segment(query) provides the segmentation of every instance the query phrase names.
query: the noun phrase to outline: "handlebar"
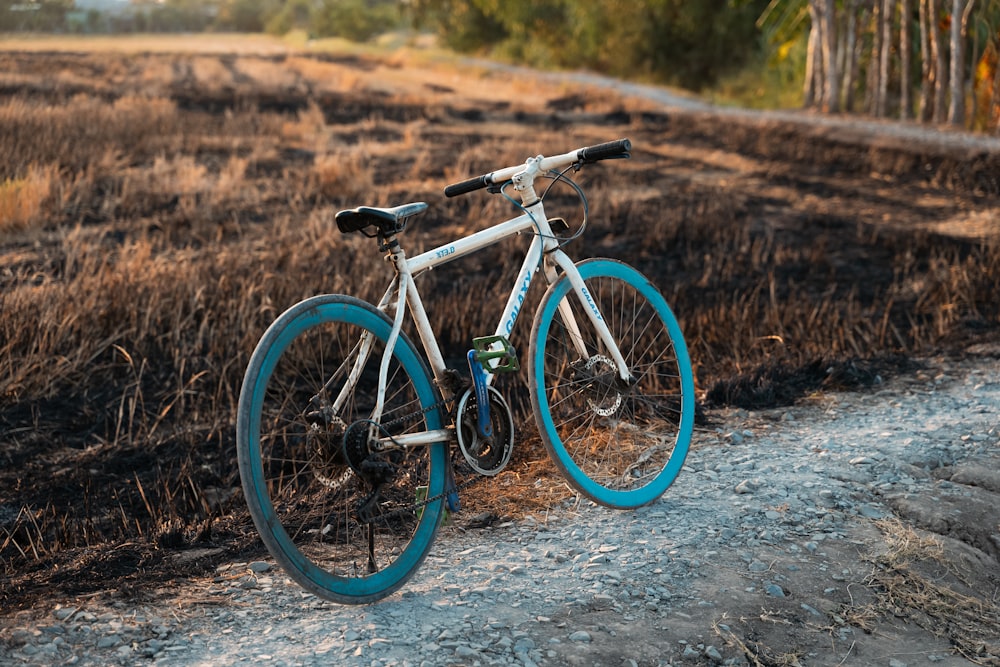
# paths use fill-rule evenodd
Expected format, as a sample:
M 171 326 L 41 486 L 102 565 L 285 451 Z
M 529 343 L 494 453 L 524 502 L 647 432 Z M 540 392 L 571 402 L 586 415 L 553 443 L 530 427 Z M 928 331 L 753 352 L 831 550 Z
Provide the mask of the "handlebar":
M 631 142 L 626 138 L 582 148 L 577 151 L 580 163 L 589 163 L 607 159 L 630 158 Z
M 444 192 L 447 197 L 453 197 L 487 187 L 492 183 L 488 179 L 489 175 L 482 175 L 477 177 L 453 184 L 449 185 L 445 188 Z
M 629 139 L 625 138 L 592 146 L 580 148 L 564 154 L 545 158 L 540 156 L 539 171 L 558 170 L 574 164 L 585 164 L 607 159 L 630 158 L 631 144 Z M 453 197 L 505 182 L 524 169 L 524 165 L 506 168 L 449 185 L 445 188 L 444 193 L 447 197 Z

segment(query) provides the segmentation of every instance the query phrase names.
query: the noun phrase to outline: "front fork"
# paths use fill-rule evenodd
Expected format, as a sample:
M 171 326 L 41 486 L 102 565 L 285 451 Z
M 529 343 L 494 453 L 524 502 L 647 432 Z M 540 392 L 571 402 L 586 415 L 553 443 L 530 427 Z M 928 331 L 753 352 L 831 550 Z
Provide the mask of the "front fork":
M 555 266 L 562 269 L 564 277 L 568 280 L 573 288 L 571 292 L 577 295 L 584 311 L 587 315 L 616 366 L 619 377 L 627 386 L 633 383 L 633 377 L 629 368 L 601 313 L 592 297 L 576 265 L 561 250 L 557 249 L 545 255 L 544 269 L 546 278 L 550 285 L 560 278 Z M 589 360 L 592 355 L 587 347 L 568 297 L 561 300 L 558 306 L 559 315 L 576 350 L 582 360 Z

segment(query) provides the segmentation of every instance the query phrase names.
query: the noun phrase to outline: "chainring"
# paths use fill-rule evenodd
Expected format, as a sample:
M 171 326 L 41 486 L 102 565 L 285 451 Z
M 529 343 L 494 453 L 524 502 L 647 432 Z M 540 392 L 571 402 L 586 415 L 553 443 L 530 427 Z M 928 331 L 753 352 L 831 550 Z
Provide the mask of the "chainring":
M 458 401 L 456 413 L 456 435 L 459 447 L 467 463 L 477 472 L 485 476 L 495 476 L 506 467 L 513 451 L 514 439 L 513 419 L 509 407 L 500 392 L 492 386 L 488 387 L 491 421 L 493 432 L 490 437 L 484 438 L 477 432 L 478 412 L 475 392 L 469 388 Z

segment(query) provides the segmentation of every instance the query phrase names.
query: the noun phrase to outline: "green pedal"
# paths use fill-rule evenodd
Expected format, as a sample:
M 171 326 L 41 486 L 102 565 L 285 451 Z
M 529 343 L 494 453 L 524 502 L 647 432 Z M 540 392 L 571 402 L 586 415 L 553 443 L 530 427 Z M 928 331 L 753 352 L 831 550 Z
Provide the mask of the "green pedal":
M 515 372 L 520 369 L 516 352 L 510 342 L 503 336 L 486 336 L 472 339 L 476 359 L 486 371 L 491 373 L 508 372 Z M 488 363 L 496 359 L 496 365 Z

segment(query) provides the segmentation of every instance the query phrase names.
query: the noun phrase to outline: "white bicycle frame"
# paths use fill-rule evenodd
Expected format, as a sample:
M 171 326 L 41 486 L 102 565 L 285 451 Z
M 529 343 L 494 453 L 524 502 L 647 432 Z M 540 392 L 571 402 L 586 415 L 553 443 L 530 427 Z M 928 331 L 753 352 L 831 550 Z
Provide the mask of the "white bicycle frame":
M 629 382 L 631 373 L 599 310 L 574 263 L 560 247 L 544 211 L 542 200 L 534 193 L 533 180 L 541 171 L 571 164 L 576 158 L 575 152 L 552 158 L 530 158 L 524 167 L 515 167 L 493 173 L 494 183 L 511 177 L 525 204 L 524 214 L 408 259 L 398 242 L 390 244 L 390 255 L 397 274 L 377 306 L 380 310 L 389 311 L 395 294 L 395 311 L 392 330 L 386 342 L 381 362 L 377 402 L 370 419 L 377 424 L 383 411 L 388 368 L 408 307 L 437 384 L 444 392 L 446 365 L 414 280 L 421 273 L 471 254 L 523 232 L 530 232 L 534 235 L 495 331 L 496 336 L 508 337 L 514 327 L 536 272 L 541 267 L 550 286 L 560 277 L 556 267 L 562 270 L 616 365 L 621 380 Z M 370 435 L 386 448 L 421 446 L 449 440 L 455 435 L 451 429 L 440 429 L 381 438 L 374 424 Z M 332 407 L 337 413 L 354 388 L 374 344 L 372 333 L 361 341 L 358 357 L 348 379 Z M 582 359 L 591 357 L 568 301 L 559 304 L 559 314 Z M 494 374 L 487 372 L 487 382 L 492 383 Z

